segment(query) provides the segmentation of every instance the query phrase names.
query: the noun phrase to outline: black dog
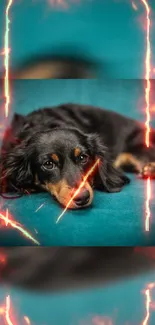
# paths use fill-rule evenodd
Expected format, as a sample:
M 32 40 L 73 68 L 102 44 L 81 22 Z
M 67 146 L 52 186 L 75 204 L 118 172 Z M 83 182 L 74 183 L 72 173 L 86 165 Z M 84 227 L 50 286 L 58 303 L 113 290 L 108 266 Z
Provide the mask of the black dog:
M 87 180 L 81 190 L 71 203 L 70 208 L 79 208 L 89 206 L 93 199 L 93 188 L 109 192 L 119 192 L 125 184 L 129 183 L 128 177 L 124 174 L 122 170 L 140 173 L 144 176 L 155 176 L 155 131 L 152 129 L 150 137 L 151 144 L 148 149 L 145 144 L 145 129 L 143 125 L 131 119 L 122 116 L 114 112 L 93 107 L 71 104 L 66 104 L 51 108 L 47 108 L 36 111 L 26 116 L 19 115 L 15 115 L 11 125 L 6 131 L 3 141 L 1 155 L 1 174 L 2 192 L 13 191 L 29 190 L 33 191 L 37 189 L 48 190 L 64 207 L 74 194 L 84 176 L 97 159 L 99 159 L 99 163 L 96 169 Z

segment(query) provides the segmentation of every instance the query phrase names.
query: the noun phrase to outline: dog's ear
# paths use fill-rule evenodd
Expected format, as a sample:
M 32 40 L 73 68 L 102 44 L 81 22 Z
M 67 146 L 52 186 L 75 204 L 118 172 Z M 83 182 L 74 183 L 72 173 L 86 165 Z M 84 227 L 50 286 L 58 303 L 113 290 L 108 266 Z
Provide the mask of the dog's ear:
M 1 160 L 1 176 L 2 184 L 4 179 L 5 181 L 6 186 L 9 190 L 12 187 L 11 184 L 15 187 L 19 189 L 23 188 L 26 186 L 30 186 L 33 180 L 33 176 L 31 168 L 31 147 L 28 140 L 25 141 L 21 143 L 23 144 L 16 145 L 13 149 L 6 152 L 2 153 Z
M 16 145 L 20 142 L 19 139 L 19 134 L 25 130 L 26 120 L 27 119 L 23 116 L 15 113 L 12 120 L 10 124 L 6 129 L 4 133 L 1 149 L 2 152 L 10 150 Z
M 104 158 L 103 159 L 100 155 L 100 162 L 98 168 L 98 173 L 96 181 L 96 186 L 97 184 L 98 189 L 103 189 L 107 192 L 108 192 L 112 193 L 121 191 L 122 187 L 130 182 L 129 178 L 120 170 L 116 169 L 113 165 L 112 161 L 110 161 L 110 159 L 104 156 Z
M 100 141 L 97 137 L 91 137 L 91 145 L 93 145 L 94 149 L 94 154 L 96 158 L 100 160 L 98 165 L 98 169 L 96 175 L 95 173 L 94 184 L 96 189 L 103 190 L 112 193 L 121 191 L 122 187 L 130 182 L 129 178 L 120 170 L 115 168 L 113 165 L 113 160 L 111 159 L 107 149 Z

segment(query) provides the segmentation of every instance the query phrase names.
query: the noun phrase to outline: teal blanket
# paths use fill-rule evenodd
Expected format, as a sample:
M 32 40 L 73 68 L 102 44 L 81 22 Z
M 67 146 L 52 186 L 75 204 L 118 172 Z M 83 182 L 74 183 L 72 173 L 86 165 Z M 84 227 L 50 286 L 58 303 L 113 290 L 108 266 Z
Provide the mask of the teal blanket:
M 62 209 L 52 198 L 48 193 L 29 195 L 16 200 L 1 200 L 1 210 L 4 211 L 8 208 L 13 218 L 20 223 L 39 241 L 41 245 L 54 245 L 58 246 L 69 245 L 110 245 L 114 246 L 119 245 L 123 246 L 148 245 L 155 245 L 155 205 L 153 197 L 155 193 L 155 182 L 151 181 L 152 193 L 152 199 L 150 203 L 151 212 L 150 225 L 150 232 L 146 233 L 144 229 L 145 213 L 146 185 L 145 181 L 138 179 L 134 176 L 130 176 L 132 180 L 131 184 L 127 186 L 119 193 L 112 194 L 95 192 L 95 198 L 92 207 L 85 210 L 75 211 L 68 211 L 63 217 L 57 225 L 56 222 L 57 218 L 62 211 Z M 66 102 L 75 102 L 94 105 L 111 109 L 131 117 L 144 121 L 145 117 L 144 89 L 143 82 L 139 80 L 111 80 L 107 81 L 85 80 L 42 80 L 40 81 L 14 81 L 12 84 L 12 111 L 25 114 L 30 112 L 40 107 L 55 105 Z M 25 238 L 18 230 L 7 227 L 0 221 L 3 225 L 0 229 L 0 245 L 29 245 L 33 244 L 30 240 Z M 43 205 L 37 212 L 35 211 L 42 205 Z M 152 89 L 154 86 L 154 82 L 152 82 Z
M 11 300 L 11 305 L 12 313 L 19 321 L 14 323 L 17 325 L 26 324 L 26 322 L 22 321 L 25 315 L 31 320 L 31 324 L 36 325 L 85 325 L 125 325 L 129 324 L 134 325 L 142 325 L 147 315 L 146 312 L 146 299 L 145 290 L 149 282 L 154 282 L 154 272 L 143 275 L 140 275 L 134 278 L 120 280 L 116 283 L 112 283 L 104 287 L 102 286 L 85 290 L 76 290 L 72 292 L 65 292 L 54 294 L 49 293 L 45 294 L 27 292 L 10 288 L 0 287 L 0 305 L 5 302 L 6 295 L 10 294 Z M 150 317 L 147 324 L 151 325 L 155 325 L 155 314 L 152 308 L 150 306 Z M 151 295 L 152 299 L 152 303 L 154 303 L 154 290 L 152 290 Z M 1 325 L 5 324 L 0 316 Z

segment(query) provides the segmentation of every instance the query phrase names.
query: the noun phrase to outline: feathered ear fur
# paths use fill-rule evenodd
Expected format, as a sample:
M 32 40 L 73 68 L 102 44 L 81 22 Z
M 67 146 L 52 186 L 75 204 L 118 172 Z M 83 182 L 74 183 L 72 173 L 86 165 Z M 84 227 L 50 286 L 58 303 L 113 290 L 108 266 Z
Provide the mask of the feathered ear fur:
M 90 138 L 92 148 L 94 152 L 95 157 L 100 159 L 100 161 L 98 166 L 98 170 L 95 176 L 94 183 L 96 189 L 103 190 L 110 193 L 117 192 L 121 191 L 122 187 L 130 182 L 129 178 L 119 169 L 117 169 L 113 166 L 113 162 L 108 152 L 106 147 L 101 143 L 100 139 L 96 136 L 91 136 L 91 140 Z
M 15 114 L 13 118 L 12 122 L 10 126 L 6 131 L 4 135 L 1 151 L 0 164 L 0 175 L 1 185 L 4 184 L 6 190 L 13 190 L 14 187 L 19 189 L 24 188 L 25 185 L 30 185 L 33 179 L 31 168 L 30 158 L 31 152 L 31 147 L 30 143 L 31 137 L 27 136 L 25 140 L 21 142 L 19 139 L 19 134 L 25 130 L 26 125 L 26 118 L 21 115 Z
M 5 181 L 6 188 L 9 190 L 13 190 L 13 186 L 19 189 L 23 188 L 27 186 L 29 187 L 31 184 L 33 180 L 33 176 L 31 168 L 31 162 L 30 158 L 31 154 L 31 147 L 27 145 L 29 140 L 25 141 L 21 144 L 17 145 L 11 150 L 2 154 L 0 163 L 1 167 L 1 181 L 2 185 Z

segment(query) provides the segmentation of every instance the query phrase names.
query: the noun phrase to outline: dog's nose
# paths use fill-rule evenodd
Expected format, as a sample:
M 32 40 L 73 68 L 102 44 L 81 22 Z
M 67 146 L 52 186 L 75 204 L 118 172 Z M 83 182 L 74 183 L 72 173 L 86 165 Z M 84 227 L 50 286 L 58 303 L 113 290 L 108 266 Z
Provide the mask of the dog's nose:
M 80 193 L 75 197 L 74 201 L 77 206 L 82 206 L 86 205 L 89 201 L 90 197 L 90 195 L 89 191 L 85 189 L 81 189 Z

